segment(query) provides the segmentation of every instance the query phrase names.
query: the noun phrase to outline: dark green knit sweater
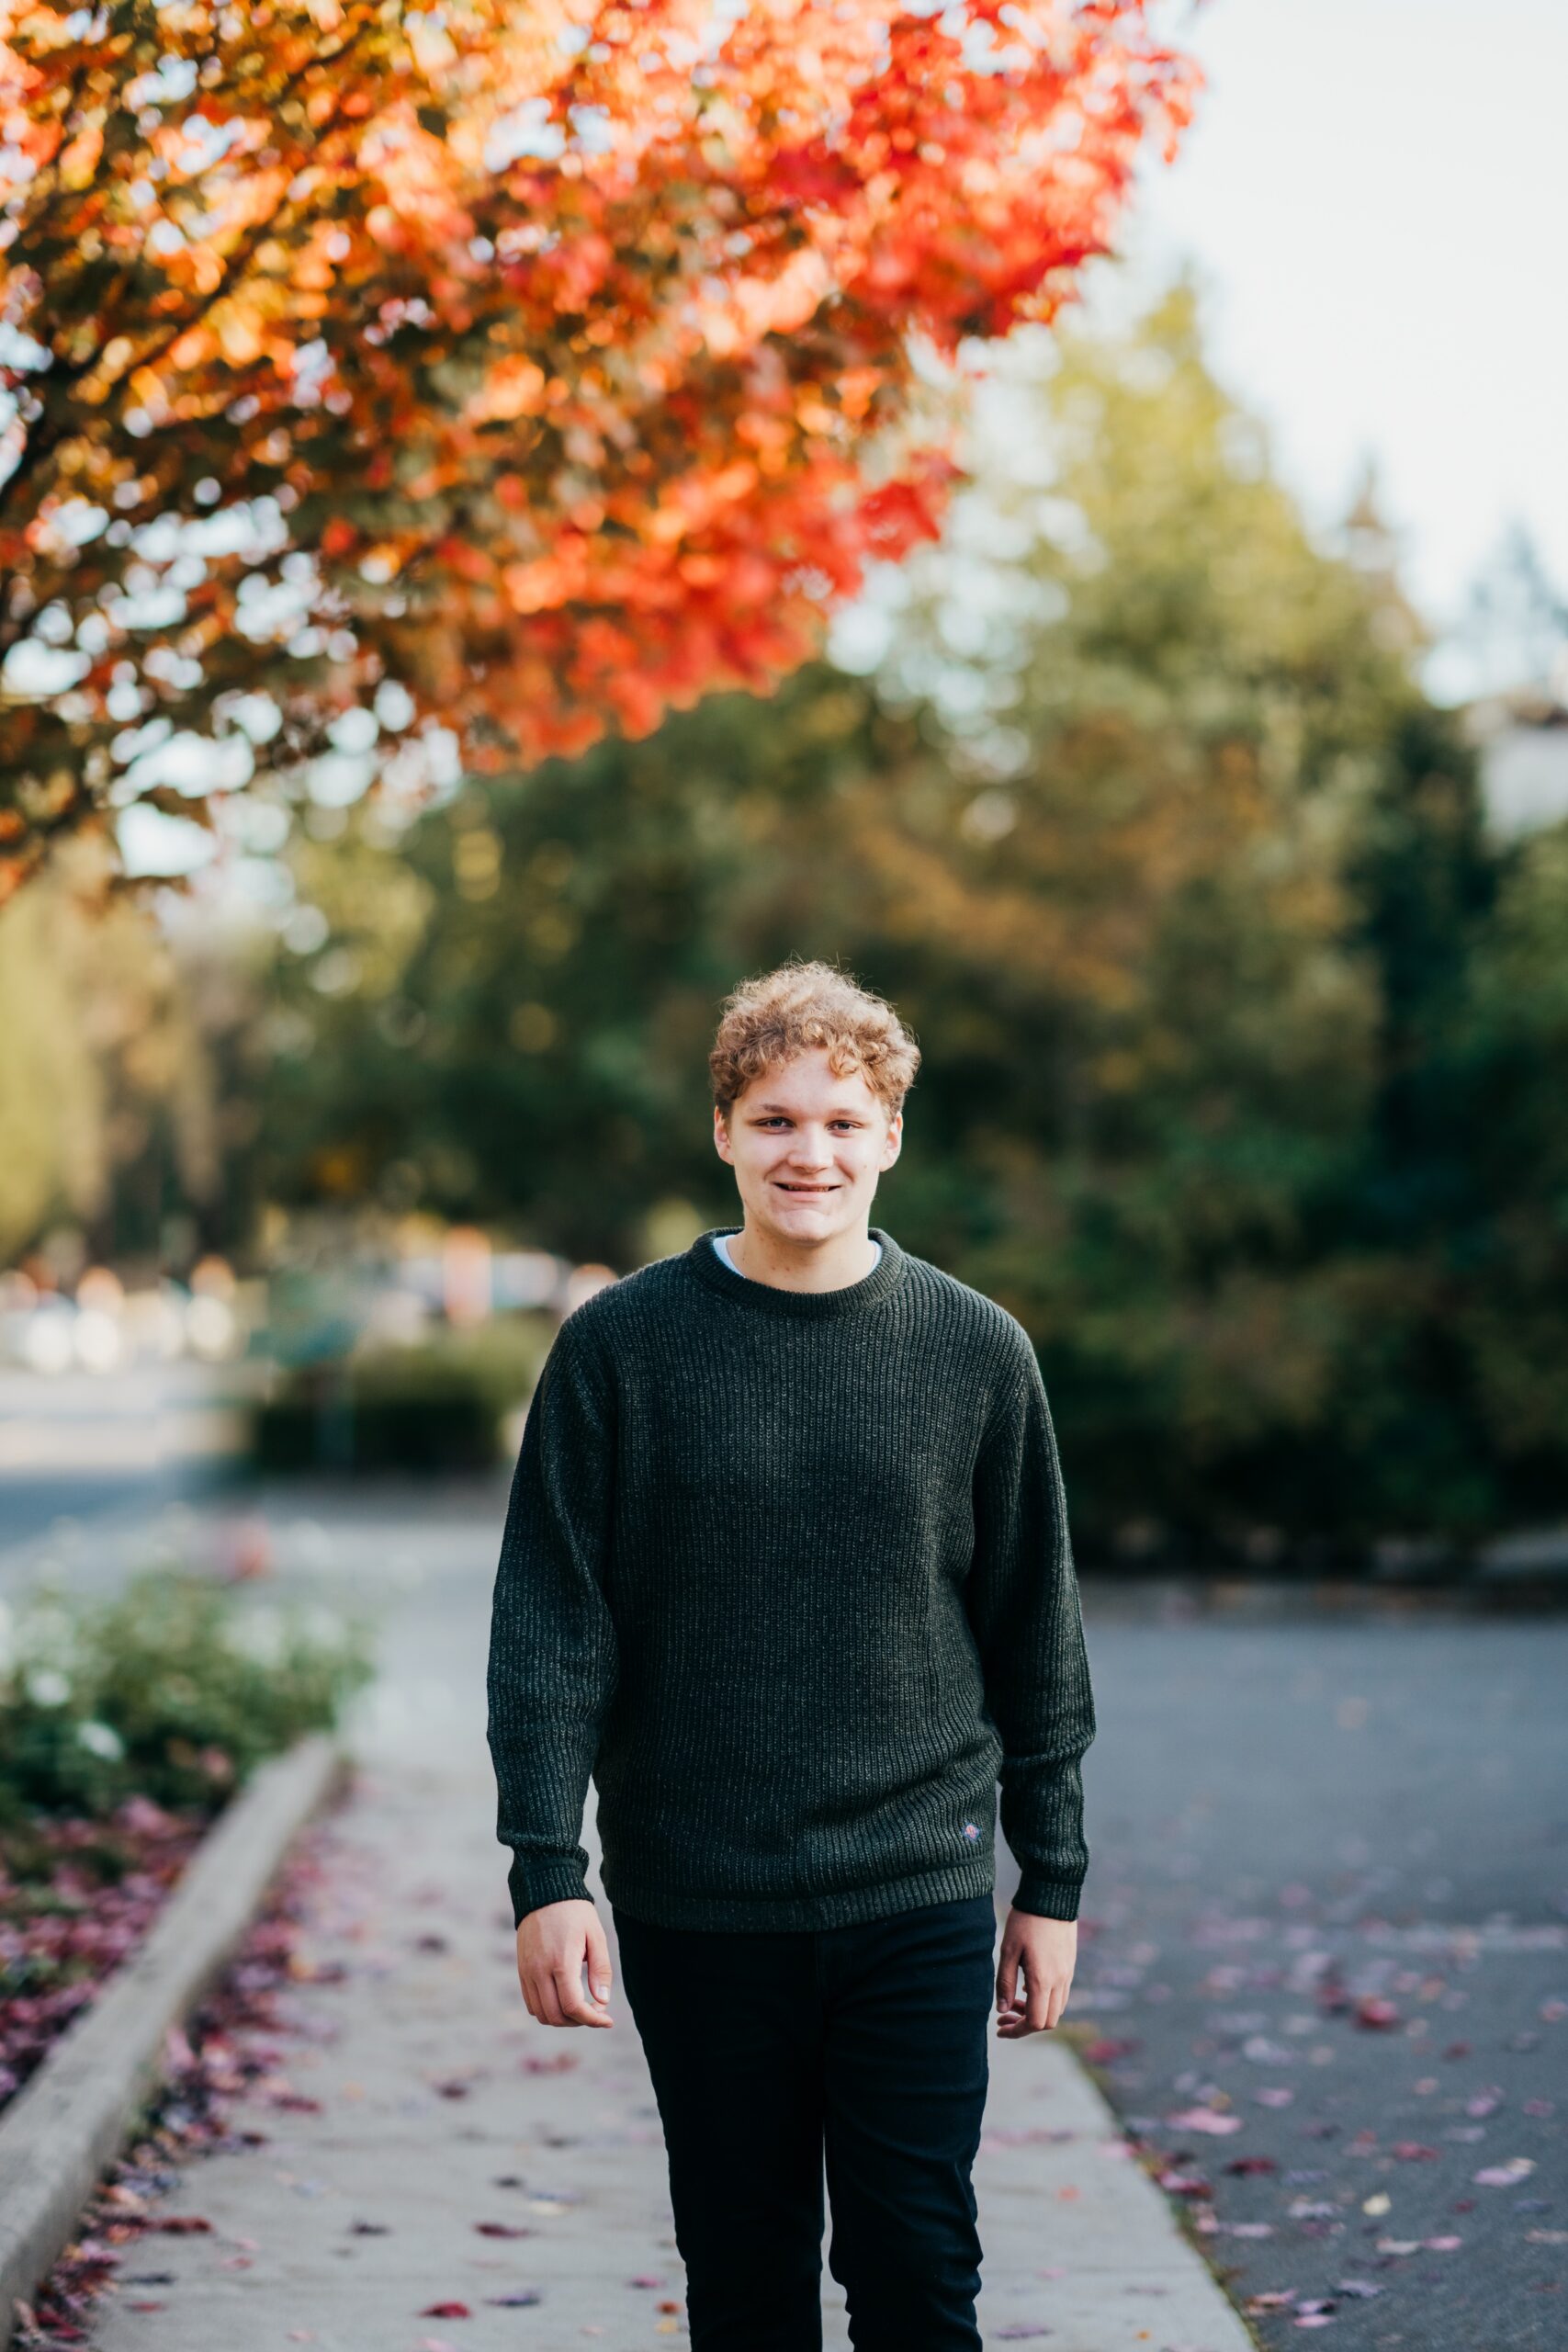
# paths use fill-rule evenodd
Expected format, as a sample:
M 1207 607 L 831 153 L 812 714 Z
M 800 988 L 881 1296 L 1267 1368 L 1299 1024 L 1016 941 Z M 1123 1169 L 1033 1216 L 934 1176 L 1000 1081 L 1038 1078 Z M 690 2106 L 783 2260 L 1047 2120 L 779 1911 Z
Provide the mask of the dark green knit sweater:
M 742 1277 L 718 1259 L 709 1235 L 599 1292 L 560 1326 L 526 1420 L 495 1583 L 488 1682 L 490 1737 L 515 1916 L 587 1892 L 581 1827 L 590 1776 L 598 1788 L 604 1886 L 613 1904 L 651 1923 L 710 1929 L 814 1928 L 860 1921 L 992 1889 L 997 1780 L 1004 1833 L 1022 1869 L 1019 1908 L 1074 1919 L 1087 1864 L 1079 1764 L 1096 1726 L 1055 1439 L 1032 1344 L 1007 1311 L 872 1228 L 883 1254 L 869 1276 L 830 1293 L 796 1293 Z

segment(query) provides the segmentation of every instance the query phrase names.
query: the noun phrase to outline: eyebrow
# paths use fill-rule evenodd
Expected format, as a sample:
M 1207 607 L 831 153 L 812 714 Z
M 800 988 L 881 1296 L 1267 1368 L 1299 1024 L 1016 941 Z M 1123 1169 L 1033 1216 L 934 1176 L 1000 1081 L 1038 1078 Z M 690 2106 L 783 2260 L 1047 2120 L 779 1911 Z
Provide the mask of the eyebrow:
M 860 1117 L 865 1115 L 860 1106 L 840 1105 L 830 1107 L 825 1114 L 829 1117 L 845 1116 Z M 768 1102 L 763 1102 L 753 1107 L 760 1112 L 793 1116 L 796 1114 L 792 1106 Z

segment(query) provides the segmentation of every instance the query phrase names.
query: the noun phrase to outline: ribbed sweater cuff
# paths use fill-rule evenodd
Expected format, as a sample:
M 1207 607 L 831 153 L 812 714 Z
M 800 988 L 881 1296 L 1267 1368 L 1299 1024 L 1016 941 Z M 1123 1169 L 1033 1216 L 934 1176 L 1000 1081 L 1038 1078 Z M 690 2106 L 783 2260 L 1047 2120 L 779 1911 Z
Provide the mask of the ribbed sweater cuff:
M 1052 1880 L 1026 1871 L 1021 1876 L 1018 1891 L 1012 1899 L 1012 1907 L 1030 1914 L 1066 1921 L 1077 1919 L 1082 1883 Z
M 516 1926 L 532 1911 L 563 1900 L 592 1900 L 581 1869 L 570 1860 L 532 1860 L 515 1852 L 508 1878 Z

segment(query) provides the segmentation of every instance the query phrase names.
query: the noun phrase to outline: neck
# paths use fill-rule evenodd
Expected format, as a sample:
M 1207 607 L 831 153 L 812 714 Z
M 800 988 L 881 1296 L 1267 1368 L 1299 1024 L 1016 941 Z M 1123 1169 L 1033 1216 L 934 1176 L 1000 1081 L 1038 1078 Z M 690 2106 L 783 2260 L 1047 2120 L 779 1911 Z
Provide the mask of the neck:
M 808 1243 L 798 1243 L 761 1231 L 748 1218 L 740 1234 L 729 1236 L 728 1247 L 735 1266 L 750 1279 L 775 1287 L 802 1293 L 823 1293 L 845 1288 L 870 1274 L 877 1261 L 877 1250 L 869 1234 L 869 1210 L 866 1220 L 848 1231 Z

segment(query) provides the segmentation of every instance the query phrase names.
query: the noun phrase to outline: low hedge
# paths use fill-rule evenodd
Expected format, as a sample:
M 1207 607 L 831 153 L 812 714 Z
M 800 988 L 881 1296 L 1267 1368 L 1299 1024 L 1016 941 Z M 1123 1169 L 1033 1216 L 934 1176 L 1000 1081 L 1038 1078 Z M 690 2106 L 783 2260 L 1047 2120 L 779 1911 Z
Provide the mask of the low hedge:
M 281 1375 L 272 1394 L 252 1408 L 249 1448 L 255 1467 L 268 1471 L 331 1470 L 424 1474 L 477 1472 L 493 1468 L 502 1457 L 506 1416 L 529 1396 L 546 1355 L 553 1328 L 545 1317 L 501 1317 L 473 1332 L 444 1333 L 412 1345 L 378 1347 L 321 1363 L 293 1367 Z
M 370 1623 L 299 1600 L 279 1606 L 173 1567 L 147 1569 L 110 1600 L 71 1599 L 51 1585 L 35 1587 L 15 1611 L 0 1602 L 0 2109 L 14 2098 L 142 1939 L 225 1802 L 262 1759 L 335 1721 L 346 1699 L 372 1672 Z
M 146 1568 L 109 1599 L 70 1599 L 51 1585 L 37 1588 L 12 1611 L 0 1605 L 0 1855 L 14 1870 L 18 1838 L 39 1814 L 106 1819 L 130 1795 L 170 1808 L 219 1805 L 260 1761 L 310 1731 L 328 1728 L 373 1671 L 373 1622 L 299 1600 L 274 1602 L 178 1567 Z

